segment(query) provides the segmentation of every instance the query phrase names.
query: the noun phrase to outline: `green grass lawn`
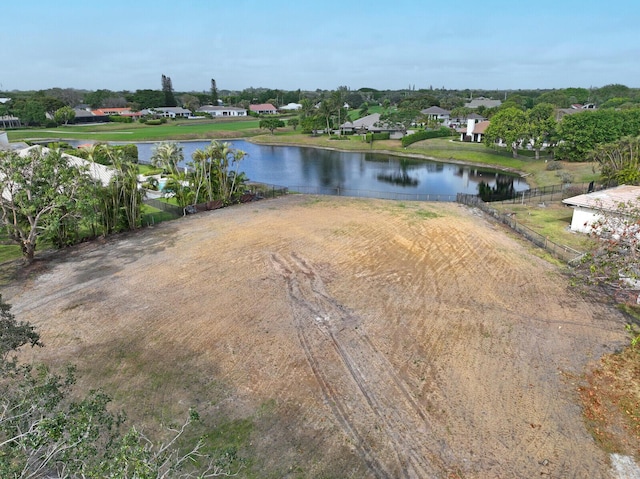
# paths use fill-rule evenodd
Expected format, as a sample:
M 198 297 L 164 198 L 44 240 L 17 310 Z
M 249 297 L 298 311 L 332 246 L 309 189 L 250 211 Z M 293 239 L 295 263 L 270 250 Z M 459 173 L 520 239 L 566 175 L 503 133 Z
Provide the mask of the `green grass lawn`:
M 242 137 L 254 135 L 260 133 L 259 126 L 259 119 L 252 118 L 232 120 L 185 120 L 169 121 L 165 124 L 159 125 L 148 125 L 137 123 L 107 123 L 98 125 L 72 126 L 63 126 L 55 128 L 21 129 L 8 131 L 9 141 L 19 141 L 31 139 L 60 139 L 122 141 L 156 141 L 172 139 L 179 140 Z
M 162 168 L 157 168 L 150 165 L 144 164 L 138 164 L 138 173 L 147 176 L 160 174 L 164 171 L 163 170 Z
M 558 244 L 567 246 L 581 252 L 587 251 L 593 241 L 587 235 L 570 231 L 573 209 L 563 204 L 558 200 L 551 202 L 539 203 L 534 201 L 526 204 L 498 203 L 492 203 L 491 206 L 502 213 L 511 214 L 517 222 Z
M 165 221 L 170 221 L 179 217 L 169 212 L 168 212 L 143 204 L 141 210 L 142 208 L 142 223 L 143 227 L 153 225 Z

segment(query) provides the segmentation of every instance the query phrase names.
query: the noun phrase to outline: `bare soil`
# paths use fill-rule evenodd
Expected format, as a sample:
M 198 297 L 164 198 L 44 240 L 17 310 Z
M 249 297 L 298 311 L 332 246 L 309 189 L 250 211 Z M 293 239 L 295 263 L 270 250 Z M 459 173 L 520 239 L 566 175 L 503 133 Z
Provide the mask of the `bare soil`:
M 415 203 L 326 197 L 290 196 L 196 215 L 116 238 L 78 246 L 41 262 L 35 273 L 10 285 L 3 293 L 18 318 L 37 324 L 47 346 L 28 355 L 58 364 L 77 363 L 84 388 L 102 386 L 139 422 L 175 421 L 193 404 L 207 417 L 249 418 L 255 426 L 242 452 L 252 459 L 244 474 L 254 477 L 428 478 L 610 478 L 608 455 L 596 445 L 583 420 L 577 379 L 596 360 L 628 343 L 621 314 L 572 290 L 560 269 L 532 253 L 529 246 L 468 208 L 452 204 Z

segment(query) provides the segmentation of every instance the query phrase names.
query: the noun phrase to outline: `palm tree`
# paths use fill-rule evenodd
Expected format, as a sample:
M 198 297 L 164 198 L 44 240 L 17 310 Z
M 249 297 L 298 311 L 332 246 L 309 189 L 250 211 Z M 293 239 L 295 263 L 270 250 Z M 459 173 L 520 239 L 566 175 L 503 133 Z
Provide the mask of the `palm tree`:
M 194 170 L 193 179 L 195 190 L 194 201 L 201 201 L 200 195 L 203 190 L 206 201 L 221 200 L 228 204 L 240 191 L 246 179 L 243 173 L 238 172 L 239 164 L 246 154 L 243 150 L 234 149 L 229 142 L 220 143 L 214 140 L 208 146 L 201 150 L 197 150 L 192 154 L 193 161 L 192 165 Z
M 151 158 L 152 165 L 156 167 L 162 167 L 169 175 L 178 172 L 178 165 L 184 158 L 182 147 L 174 142 L 162 142 L 155 147 Z

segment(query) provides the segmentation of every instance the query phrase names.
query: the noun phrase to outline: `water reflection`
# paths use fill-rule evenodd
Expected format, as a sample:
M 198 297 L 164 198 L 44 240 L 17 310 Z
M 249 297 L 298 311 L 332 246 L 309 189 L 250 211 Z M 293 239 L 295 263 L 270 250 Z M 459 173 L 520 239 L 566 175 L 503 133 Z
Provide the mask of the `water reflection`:
M 377 176 L 378 180 L 403 187 L 418 187 L 419 181 L 416 177 L 412 177 L 409 172 L 410 168 L 410 161 L 406 159 L 399 160 L 400 172 L 382 173 Z

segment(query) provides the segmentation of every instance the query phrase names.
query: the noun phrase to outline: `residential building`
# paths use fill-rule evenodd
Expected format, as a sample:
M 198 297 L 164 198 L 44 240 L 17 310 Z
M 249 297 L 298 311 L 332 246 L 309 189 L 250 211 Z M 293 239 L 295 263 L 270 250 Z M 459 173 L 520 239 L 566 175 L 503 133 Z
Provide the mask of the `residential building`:
M 469 102 L 465 103 L 464 107 L 475 109 L 481 106 L 483 106 L 488 109 L 489 108 L 493 108 L 498 107 L 502 104 L 501 100 L 488 99 L 484 97 L 480 97 L 473 99 Z
M 228 117 L 247 116 L 247 110 L 243 108 L 226 106 L 221 106 L 205 105 L 196 110 L 197 112 L 206 113 L 214 117 Z
M 267 103 L 268 104 L 260 104 L 250 105 L 250 111 L 259 114 L 277 114 L 278 112 L 277 108 L 271 104 Z
M 187 118 L 191 116 L 191 111 L 187 109 L 180 107 L 156 107 L 141 111 L 142 115 L 149 114 L 162 117 L 175 119 L 180 117 Z
M 588 233 L 592 231 L 592 226 L 600 220 L 604 214 L 611 214 L 623 216 L 628 209 L 640 207 L 640 186 L 626 185 L 622 185 L 616 187 L 580 195 L 565 199 L 561 202 L 574 208 L 571 223 L 571 230 L 579 232 Z
M 460 141 L 473 142 L 481 143 L 484 139 L 484 135 L 486 130 L 490 123 L 491 122 L 487 120 L 478 122 L 474 119 L 467 119 L 467 127 L 459 130 L 460 134 Z

